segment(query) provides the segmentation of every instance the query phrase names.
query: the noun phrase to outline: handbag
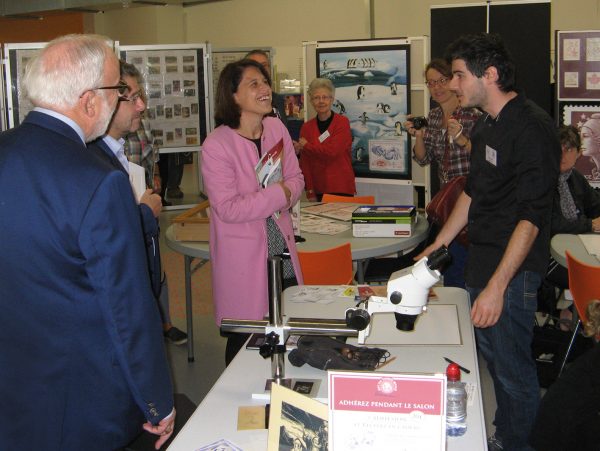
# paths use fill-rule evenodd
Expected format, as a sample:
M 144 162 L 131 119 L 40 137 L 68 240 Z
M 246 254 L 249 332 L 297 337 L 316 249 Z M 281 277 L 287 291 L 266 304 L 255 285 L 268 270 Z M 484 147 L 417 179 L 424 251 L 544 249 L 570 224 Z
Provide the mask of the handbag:
M 441 228 L 447 221 L 460 195 L 464 190 L 466 182 L 466 176 L 458 176 L 453 178 L 434 196 L 426 207 L 426 211 L 429 222 L 434 224 Z M 458 234 L 455 239 L 464 246 L 468 246 L 467 227 L 465 226 Z

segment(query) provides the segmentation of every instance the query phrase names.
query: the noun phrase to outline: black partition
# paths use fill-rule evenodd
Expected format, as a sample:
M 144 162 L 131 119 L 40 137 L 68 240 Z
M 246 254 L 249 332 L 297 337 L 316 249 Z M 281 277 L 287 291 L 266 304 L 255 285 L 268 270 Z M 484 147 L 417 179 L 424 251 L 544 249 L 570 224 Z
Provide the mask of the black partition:
M 501 35 L 514 58 L 517 70 L 517 85 L 527 96 L 550 114 L 552 113 L 552 94 L 550 82 L 550 44 L 551 38 L 550 25 L 550 2 L 489 5 L 489 32 L 497 33 Z M 431 58 L 443 56 L 446 46 L 461 35 L 486 31 L 488 6 L 482 2 L 481 6 L 447 7 L 436 7 L 431 9 Z

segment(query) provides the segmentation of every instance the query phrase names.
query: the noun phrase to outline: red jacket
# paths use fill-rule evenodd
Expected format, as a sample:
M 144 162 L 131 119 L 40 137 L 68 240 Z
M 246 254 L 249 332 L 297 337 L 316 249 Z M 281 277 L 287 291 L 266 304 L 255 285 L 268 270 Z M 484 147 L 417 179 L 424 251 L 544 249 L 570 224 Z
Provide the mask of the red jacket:
M 305 138 L 308 142 L 304 145 L 301 155 L 300 163 L 304 176 L 308 198 L 314 197 L 314 193 L 320 194 L 329 193 L 340 193 L 354 195 L 356 191 L 355 186 L 355 179 L 351 161 L 351 151 L 352 137 L 348 120 L 345 116 L 334 113 L 333 119 L 327 131 L 330 135 L 320 143 L 319 138 L 320 134 L 316 117 L 302 125 L 300 136 Z

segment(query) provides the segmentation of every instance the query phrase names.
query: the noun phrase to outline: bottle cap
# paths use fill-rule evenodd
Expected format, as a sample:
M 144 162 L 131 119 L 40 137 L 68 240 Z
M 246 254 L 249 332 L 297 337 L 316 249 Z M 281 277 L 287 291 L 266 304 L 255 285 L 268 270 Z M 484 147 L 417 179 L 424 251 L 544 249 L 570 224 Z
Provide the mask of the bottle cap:
M 449 364 L 446 371 L 447 379 L 449 381 L 460 381 L 461 377 L 461 371 L 459 366 L 455 363 L 450 363 L 452 364 Z

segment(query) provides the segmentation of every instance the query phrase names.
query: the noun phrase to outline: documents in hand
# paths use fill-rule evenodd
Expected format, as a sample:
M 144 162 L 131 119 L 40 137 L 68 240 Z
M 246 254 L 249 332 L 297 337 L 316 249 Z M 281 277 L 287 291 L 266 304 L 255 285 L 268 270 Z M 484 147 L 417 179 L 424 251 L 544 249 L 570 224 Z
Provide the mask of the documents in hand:
M 444 374 L 428 375 L 414 375 L 394 373 L 380 373 L 328 371 L 329 389 L 329 449 L 344 449 L 377 450 L 390 449 L 388 444 L 397 444 L 402 449 L 417 451 L 445 450 L 446 441 L 445 426 L 445 404 L 446 378 Z
M 130 183 L 134 193 L 134 197 L 139 205 L 142 195 L 146 192 L 146 186 L 145 171 L 143 167 L 134 163 L 129 162 L 129 175 Z
M 263 154 L 255 168 L 257 179 L 261 187 L 265 188 L 271 184 L 279 182 L 283 180 L 282 169 L 283 145 L 283 138 L 272 148 Z

